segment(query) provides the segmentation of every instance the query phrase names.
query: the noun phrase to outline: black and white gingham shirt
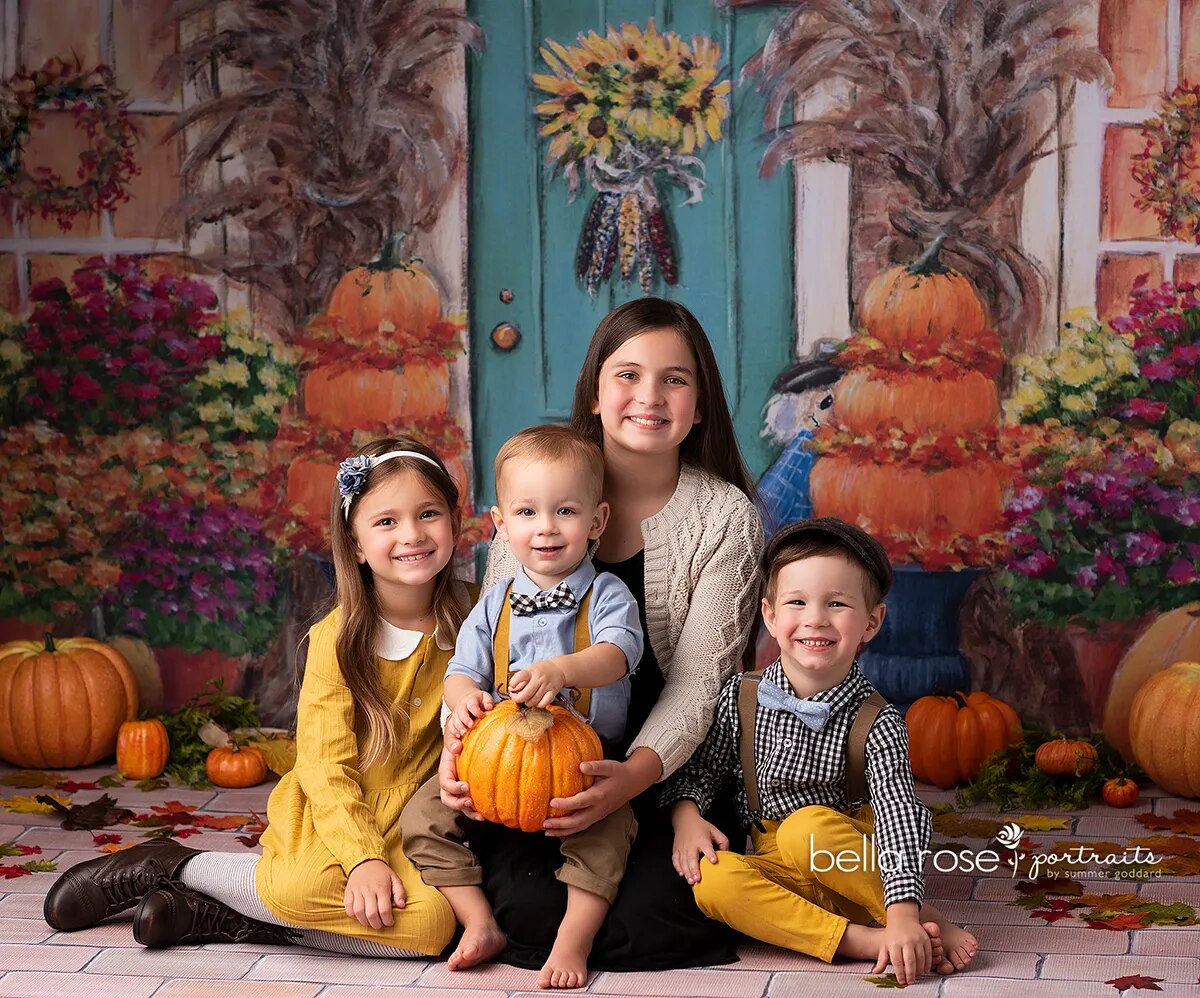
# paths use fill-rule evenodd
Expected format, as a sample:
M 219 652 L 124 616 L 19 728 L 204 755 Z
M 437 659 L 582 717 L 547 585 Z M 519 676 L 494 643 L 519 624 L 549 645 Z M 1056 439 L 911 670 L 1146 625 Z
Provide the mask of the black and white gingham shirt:
M 860 802 L 847 802 L 845 780 L 845 747 L 849 728 L 858 709 L 874 691 L 855 661 L 844 682 L 807 699 L 830 703 L 830 716 L 823 730 L 817 733 L 788 711 L 757 706 L 755 739 L 761 814 L 749 813 L 739 755 L 740 728 L 737 705 L 741 676 L 732 677 L 719 694 L 714 721 L 706 738 L 689 761 L 666 782 L 661 797 L 663 805 L 688 798 L 704 813 L 716 793 L 730 778 L 736 779 L 738 808 L 745 826 L 756 820 L 781 820 L 806 805 L 824 805 L 846 813 Z M 884 905 L 905 901 L 922 902 L 924 896 L 923 851 L 928 849 L 932 827 L 929 811 L 916 795 L 909 759 L 906 726 L 899 712 L 890 704 L 879 714 L 868 735 L 866 747 L 866 787 L 874 815 L 876 861 L 884 883 Z M 778 660 L 763 675 L 790 695 L 796 695 Z

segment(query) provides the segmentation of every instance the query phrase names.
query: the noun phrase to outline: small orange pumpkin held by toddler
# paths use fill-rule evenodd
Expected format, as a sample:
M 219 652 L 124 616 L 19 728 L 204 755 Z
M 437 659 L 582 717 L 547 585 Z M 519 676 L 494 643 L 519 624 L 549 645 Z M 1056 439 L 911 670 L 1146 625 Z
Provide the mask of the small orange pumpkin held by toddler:
M 209 780 L 216 786 L 227 788 L 243 788 L 255 786 L 262 782 L 266 777 L 268 769 L 265 759 L 257 748 L 249 747 L 240 747 L 235 744 L 213 748 L 206 758 L 205 768 Z
M 489 821 L 530 832 L 542 830 L 546 819 L 566 813 L 550 807 L 551 799 L 570 797 L 591 786 L 593 779 L 580 771 L 580 763 L 602 759 L 602 746 L 594 730 L 563 707 L 527 708 L 505 699 L 485 714 L 466 735 L 458 762 L 458 777 L 468 784 L 471 800 L 479 814 Z

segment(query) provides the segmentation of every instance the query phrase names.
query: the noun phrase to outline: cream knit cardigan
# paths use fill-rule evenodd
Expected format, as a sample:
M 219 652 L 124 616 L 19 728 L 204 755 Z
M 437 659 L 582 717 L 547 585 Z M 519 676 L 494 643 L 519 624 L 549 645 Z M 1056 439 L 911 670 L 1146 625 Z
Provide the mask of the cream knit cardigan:
M 759 608 L 758 563 L 763 546 L 763 529 L 757 509 L 738 488 L 715 476 L 685 463 L 675 492 L 662 511 L 643 521 L 645 608 L 649 640 L 665 679 L 664 689 L 629 751 L 644 745 L 661 757 L 664 780 L 690 758 L 709 730 L 719 690 L 737 667 Z M 491 544 L 483 588 L 514 574 L 517 565 L 507 544 L 498 537 Z

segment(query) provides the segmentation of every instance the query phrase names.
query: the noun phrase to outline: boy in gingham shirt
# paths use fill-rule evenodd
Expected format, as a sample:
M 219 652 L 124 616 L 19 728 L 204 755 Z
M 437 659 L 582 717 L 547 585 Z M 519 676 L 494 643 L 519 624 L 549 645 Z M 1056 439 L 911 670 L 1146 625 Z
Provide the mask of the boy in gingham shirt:
M 923 865 L 932 831 L 929 812 L 915 794 L 904 722 L 898 710 L 879 699 L 854 659 L 862 645 L 877 634 L 886 612 L 882 599 L 891 586 L 892 572 L 883 546 L 866 532 L 833 517 L 796 521 L 774 536 L 761 560 L 767 587 L 762 603 L 764 622 L 781 647 L 781 656 L 757 681 L 757 694 L 740 688 L 758 677 L 733 676 L 718 697 L 715 719 L 705 742 L 664 787 L 663 802 L 674 802 L 674 867 L 692 885 L 700 910 L 745 934 L 831 962 L 834 956 L 875 961 L 874 974 L 892 964 L 899 984 L 910 984 L 932 969 L 945 975 L 967 967 L 977 950 L 976 938 L 924 903 Z M 730 853 L 724 835 L 701 816 L 728 778 L 739 781 L 738 801 L 744 825 L 752 826 L 753 854 Z M 859 710 L 871 697 L 878 716 L 865 715 L 865 800 L 848 800 L 847 735 Z M 739 696 L 754 696 L 741 709 L 754 718 L 753 755 L 756 782 L 747 787 L 740 756 Z

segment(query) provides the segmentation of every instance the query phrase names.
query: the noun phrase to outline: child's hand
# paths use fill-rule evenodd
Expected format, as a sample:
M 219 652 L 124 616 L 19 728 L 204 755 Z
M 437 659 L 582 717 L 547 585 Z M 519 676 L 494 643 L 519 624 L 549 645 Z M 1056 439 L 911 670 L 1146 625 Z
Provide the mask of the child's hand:
M 512 676 L 509 687 L 512 698 L 517 703 L 546 708 L 552 704 L 566 684 L 566 677 L 564 671 L 555 658 L 538 662 L 526 669 L 520 670 Z
M 727 837 L 715 826 L 704 819 L 691 801 L 680 802 L 673 813 L 675 836 L 672 858 L 674 869 L 690 884 L 697 884 L 701 879 L 699 856 L 703 855 L 713 864 L 717 863 L 717 850 L 727 850 L 729 845 Z
M 463 696 L 448 717 L 445 729 L 445 740 L 461 740 L 472 727 L 477 719 L 493 708 L 494 702 L 490 694 L 482 690 L 474 690 Z
M 470 798 L 468 785 L 458 779 L 457 768 L 457 757 L 461 752 L 461 741 L 448 741 L 441 754 L 438 770 L 440 797 L 442 803 L 454 810 L 461 812 L 475 820 L 485 820 L 474 808 Z
M 344 902 L 347 915 L 355 919 L 363 926 L 378 930 L 384 926 L 391 927 L 393 923 L 392 908 L 404 908 L 406 901 L 406 894 L 401 880 L 383 860 L 371 859 L 356 865 L 348 877 Z
M 889 910 L 887 923 L 884 929 L 879 955 L 871 973 L 881 974 L 888 964 L 892 965 L 898 983 L 903 986 L 914 983 L 922 976 L 930 972 L 932 959 L 932 946 L 929 936 L 916 915 L 899 917 L 897 913 Z

